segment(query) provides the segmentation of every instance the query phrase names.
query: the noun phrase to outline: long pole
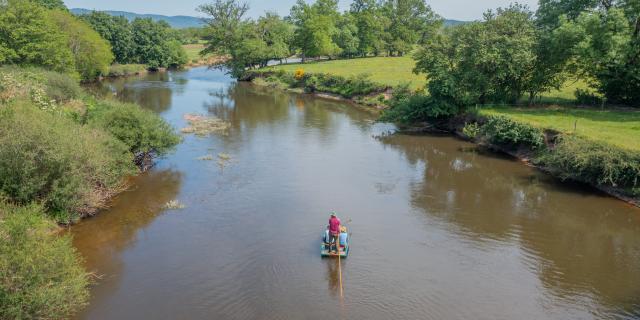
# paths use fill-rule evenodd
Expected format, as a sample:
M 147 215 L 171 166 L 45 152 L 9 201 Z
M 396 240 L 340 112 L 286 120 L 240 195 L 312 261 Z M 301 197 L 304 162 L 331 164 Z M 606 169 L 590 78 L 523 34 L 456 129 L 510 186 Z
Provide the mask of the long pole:
M 341 263 L 340 244 L 340 232 L 338 235 L 338 238 L 336 242 L 338 255 L 338 261 L 339 279 L 340 293 L 340 297 L 343 298 L 343 289 L 342 282 L 341 267 Z

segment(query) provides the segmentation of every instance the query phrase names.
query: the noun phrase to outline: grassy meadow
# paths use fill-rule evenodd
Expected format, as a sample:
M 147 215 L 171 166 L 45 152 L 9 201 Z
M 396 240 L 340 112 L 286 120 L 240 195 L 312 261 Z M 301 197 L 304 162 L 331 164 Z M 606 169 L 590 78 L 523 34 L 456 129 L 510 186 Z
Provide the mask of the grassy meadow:
M 632 151 L 640 151 L 640 112 L 629 110 L 602 110 L 593 108 L 574 108 L 554 106 L 541 108 L 485 107 L 480 110 L 481 115 L 498 115 L 505 116 L 519 122 L 523 122 L 539 128 L 556 130 L 564 133 L 576 135 L 595 141 L 603 142 Z
M 294 72 L 298 69 L 302 69 L 307 73 L 327 73 L 346 77 L 364 74 L 368 74 L 371 80 L 380 84 L 391 86 L 396 86 L 403 83 L 410 83 L 412 88 L 416 89 L 425 86 L 426 82 L 426 75 L 417 75 L 412 72 L 415 63 L 411 56 L 404 56 L 402 57 L 377 57 L 350 59 L 336 60 L 317 62 L 309 62 L 302 64 L 292 64 L 270 67 L 276 70 L 284 70 L 290 72 Z

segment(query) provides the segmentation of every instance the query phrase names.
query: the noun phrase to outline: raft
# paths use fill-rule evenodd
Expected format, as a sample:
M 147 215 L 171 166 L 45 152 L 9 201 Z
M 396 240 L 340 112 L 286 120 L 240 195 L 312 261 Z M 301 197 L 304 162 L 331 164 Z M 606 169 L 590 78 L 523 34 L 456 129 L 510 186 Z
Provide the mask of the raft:
M 331 244 L 327 243 L 324 238 L 324 236 L 323 235 L 321 242 L 321 257 L 339 257 L 337 256 L 339 255 L 334 252 L 335 249 L 331 251 L 329 251 Z M 340 253 L 341 254 L 339 254 L 341 258 L 345 258 L 347 257 L 349 253 L 350 243 L 350 235 L 345 229 L 344 233 L 347 235 L 345 244 L 341 244 Z

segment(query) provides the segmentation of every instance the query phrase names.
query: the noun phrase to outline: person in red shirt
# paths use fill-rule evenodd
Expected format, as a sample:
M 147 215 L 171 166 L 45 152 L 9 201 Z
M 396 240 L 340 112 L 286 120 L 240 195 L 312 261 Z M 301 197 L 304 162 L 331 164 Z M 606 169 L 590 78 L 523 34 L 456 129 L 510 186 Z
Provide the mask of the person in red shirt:
M 341 223 L 339 219 L 333 211 L 329 220 L 329 227 L 330 243 L 334 243 L 335 245 L 335 251 L 337 254 L 339 249 L 339 245 L 340 225 Z

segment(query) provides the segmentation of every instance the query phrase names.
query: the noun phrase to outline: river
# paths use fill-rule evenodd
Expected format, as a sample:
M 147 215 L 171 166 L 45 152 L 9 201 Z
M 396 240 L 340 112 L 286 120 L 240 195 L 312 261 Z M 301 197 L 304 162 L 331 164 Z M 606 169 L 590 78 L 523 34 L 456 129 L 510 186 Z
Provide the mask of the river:
M 132 179 L 130 190 L 116 197 L 111 208 L 70 228 L 75 244 L 95 278 L 90 304 L 77 319 L 614 319 L 640 319 L 640 210 L 584 186 L 559 182 L 515 160 L 477 149 L 474 145 L 448 136 L 389 135 L 394 126 L 376 123 L 373 115 L 347 104 L 235 82 L 220 71 L 195 68 L 188 71 L 163 73 L 105 82 L 99 90 L 157 112 L 178 129 L 188 125 L 182 115 L 192 113 L 218 116 L 232 124 L 228 134 L 202 137 L 187 134 L 175 152 L 159 160 L 154 170 Z M 344 298 L 340 297 L 337 261 L 319 257 L 320 236 L 332 210 L 337 212 L 353 233 L 350 256 L 341 263 Z M 176 198 L 186 206 L 180 210 L 164 210 L 165 203 Z M 215 161 L 220 152 L 232 157 L 222 166 Z M 214 161 L 197 159 L 212 154 Z

